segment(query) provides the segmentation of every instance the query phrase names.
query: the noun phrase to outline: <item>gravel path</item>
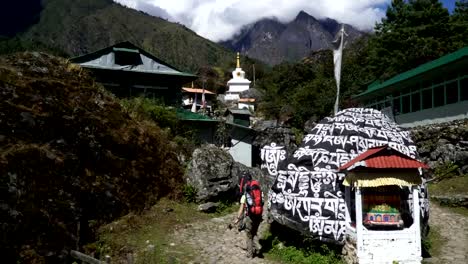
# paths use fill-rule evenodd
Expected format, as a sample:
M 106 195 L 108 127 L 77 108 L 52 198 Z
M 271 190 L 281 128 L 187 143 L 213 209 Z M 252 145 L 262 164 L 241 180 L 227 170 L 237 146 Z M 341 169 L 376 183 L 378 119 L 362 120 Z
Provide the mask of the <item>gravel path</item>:
M 244 231 L 238 232 L 236 227 L 229 229 L 228 227 L 234 218 L 235 220 L 236 213 L 217 218 L 213 218 L 207 221 L 202 221 L 190 224 L 176 231 L 174 235 L 178 243 L 190 246 L 194 251 L 196 255 L 188 256 L 189 259 L 192 259 L 191 263 L 215 263 L 244 264 L 248 263 L 263 264 L 275 263 L 261 258 L 256 257 L 252 259 L 246 257 L 246 235 Z M 263 221 L 259 229 L 259 234 L 265 229 L 267 224 Z
M 441 235 L 445 242 L 442 247 L 440 256 L 438 258 L 434 257 L 430 259 L 426 262 L 433 263 L 438 263 L 463 264 L 468 263 L 468 217 L 452 212 L 445 208 L 441 207 L 435 203 L 431 203 L 430 208 L 429 225 L 438 227 Z

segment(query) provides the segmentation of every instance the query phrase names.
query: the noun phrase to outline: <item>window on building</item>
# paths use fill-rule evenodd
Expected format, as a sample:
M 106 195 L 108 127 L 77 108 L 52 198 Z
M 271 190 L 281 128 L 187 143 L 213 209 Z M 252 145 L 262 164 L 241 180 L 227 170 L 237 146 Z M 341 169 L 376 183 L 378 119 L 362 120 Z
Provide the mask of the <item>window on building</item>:
M 403 95 L 407 94 L 411 92 L 411 88 L 409 87 L 406 88 L 401 91 L 402 96 Z
M 446 86 L 446 96 L 447 104 L 450 104 L 458 102 L 458 82 L 456 81 L 452 81 L 454 82 L 447 83 Z
M 447 73 L 446 77 L 445 75 L 445 80 L 448 81 L 456 80 L 458 77 L 458 72 L 454 71 Z
M 422 90 L 422 109 L 427 109 L 432 108 L 432 89 Z
M 460 80 L 460 100 L 468 100 L 468 78 L 465 78 Z
M 393 111 L 395 115 L 400 114 L 400 98 L 394 98 L 393 101 Z
M 115 51 L 115 64 L 122 65 L 138 65 L 143 64 L 140 55 L 136 50 L 136 52 L 130 51 Z
M 403 115 L 405 113 L 409 113 L 411 109 L 410 108 L 411 101 L 410 99 L 410 95 L 407 95 L 402 97 L 402 111 Z
M 441 85 L 434 88 L 434 107 L 439 107 L 444 105 L 444 87 L 445 86 Z
M 421 110 L 420 95 L 419 91 L 418 93 L 415 93 L 411 94 L 411 105 L 412 109 L 411 110 L 412 112 L 419 111 Z
M 436 85 L 444 82 L 444 78 L 443 76 L 439 76 L 435 78 L 432 80 L 433 85 Z
M 425 80 L 427 81 L 423 81 L 422 84 L 421 83 L 423 89 L 426 88 L 428 88 L 432 86 L 432 81 L 430 80 Z

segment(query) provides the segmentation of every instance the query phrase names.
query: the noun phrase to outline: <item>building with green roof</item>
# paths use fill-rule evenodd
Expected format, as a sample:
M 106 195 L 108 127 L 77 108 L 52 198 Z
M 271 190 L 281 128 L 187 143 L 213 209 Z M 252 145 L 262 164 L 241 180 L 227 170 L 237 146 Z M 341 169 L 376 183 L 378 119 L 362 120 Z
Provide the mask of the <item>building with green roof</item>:
M 382 82 L 376 81 L 368 86 L 367 90 L 353 97 L 363 106 L 380 110 L 388 108 L 392 109 L 396 122 L 404 127 L 413 127 L 413 126 L 445 122 L 458 119 L 468 118 L 468 46 L 459 50 L 400 74 Z
M 189 73 L 183 72 L 163 61 L 146 51 L 127 41 L 125 41 L 94 52 L 70 59 L 72 62 L 91 71 L 98 82 L 102 83 L 106 88 L 119 97 L 128 97 L 143 96 L 149 98 L 162 100 L 167 104 L 180 104 L 182 97 L 182 93 L 181 89 L 183 85 L 189 83 L 197 78 L 197 76 Z

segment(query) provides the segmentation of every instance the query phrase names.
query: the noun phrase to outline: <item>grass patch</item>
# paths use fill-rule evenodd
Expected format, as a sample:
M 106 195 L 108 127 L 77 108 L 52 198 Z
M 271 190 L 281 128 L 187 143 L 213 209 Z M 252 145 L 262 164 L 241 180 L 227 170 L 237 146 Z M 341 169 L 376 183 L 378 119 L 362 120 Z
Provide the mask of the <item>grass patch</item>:
M 118 220 L 100 228 L 98 236 L 98 242 L 88 245 L 88 253 L 92 252 L 96 255 L 101 258 L 106 255 L 111 255 L 113 262 L 118 262 L 121 260 L 125 261 L 128 254 L 132 254 L 136 263 L 186 263 L 194 258 L 195 252 L 185 245 L 177 245 L 172 243 L 171 236 L 175 229 L 186 224 L 200 220 L 209 219 L 209 215 L 199 212 L 196 204 L 185 203 L 181 203 L 166 199 L 162 199 L 154 206 L 149 210 L 140 215 L 130 214 L 123 217 Z
M 428 234 L 426 238 L 426 239 L 423 240 L 422 245 L 424 251 L 428 252 L 430 257 L 439 257 L 442 249 L 442 247 L 446 242 L 442 236 L 440 234 L 440 230 L 439 228 L 435 226 L 431 226 Z
M 269 230 L 260 241 L 262 245 L 262 251 L 266 258 L 284 263 L 304 264 L 308 263 L 329 264 L 344 263 L 339 252 L 341 252 L 341 246 L 326 244 L 317 240 L 313 240 L 303 236 L 299 233 L 278 224 L 273 223 Z
M 463 194 L 468 195 L 468 175 L 464 175 L 466 176 L 459 176 L 441 180 L 440 182 L 428 184 L 429 192 L 430 195 L 448 195 Z

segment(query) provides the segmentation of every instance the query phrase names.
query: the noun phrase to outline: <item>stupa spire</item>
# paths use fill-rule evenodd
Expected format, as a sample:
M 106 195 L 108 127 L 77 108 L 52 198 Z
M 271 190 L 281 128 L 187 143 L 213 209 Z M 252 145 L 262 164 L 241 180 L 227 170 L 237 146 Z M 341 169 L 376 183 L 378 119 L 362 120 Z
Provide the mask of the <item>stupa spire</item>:
M 240 54 L 241 53 L 237 52 L 237 63 L 236 67 L 239 68 L 240 68 Z

